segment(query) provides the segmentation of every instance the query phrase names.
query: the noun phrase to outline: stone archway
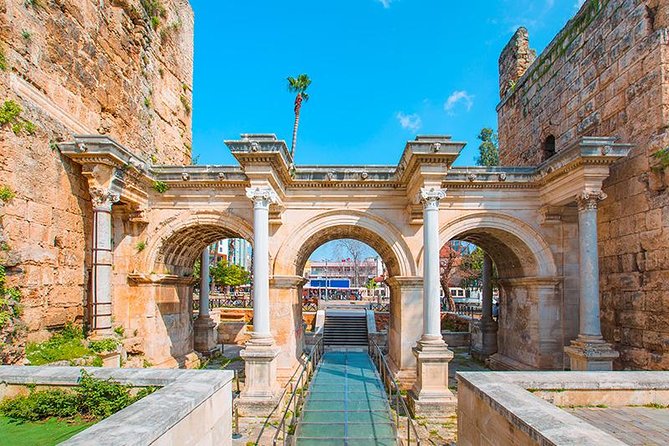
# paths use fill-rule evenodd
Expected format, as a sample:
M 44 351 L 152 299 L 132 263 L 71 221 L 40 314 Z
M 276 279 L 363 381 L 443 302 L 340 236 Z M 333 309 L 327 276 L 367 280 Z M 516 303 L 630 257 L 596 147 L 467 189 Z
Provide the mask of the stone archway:
M 294 299 L 299 302 L 304 281 L 301 276 L 309 256 L 320 246 L 330 241 L 347 238 L 354 239 L 367 244 L 377 252 L 387 267 L 389 277 L 388 282 L 390 289 L 390 315 L 388 339 L 390 361 L 404 385 L 408 386 L 415 380 L 416 372 L 415 356 L 411 352 L 422 332 L 422 277 L 416 277 L 416 266 L 410 250 L 398 229 L 369 212 L 353 211 L 330 211 L 318 215 L 304 222 L 280 247 L 273 261 L 274 278 L 296 277 L 292 287 Z M 278 316 L 272 327 L 285 325 Z M 299 304 L 300 314 L 294 317 L 301 319 L 301 307 Z M 285 316 L 285 312 L 277 312 L 278 315 Z M 275 298 L 271 304 L 276 305 Z
M 252 227 L 244 220 L 228 212 L 206 211 L 185 211 L 162 221 L 154 228 L 150 228 L 146 247 L 138 263 L 143 268 L 128 275 L 127 293 L 117 292 L 114 304 L 118 315 L 128 314 L 124 325 L 137 332 L 142 339 L 144 354 L 151 363 L 159 365 L 187 364 L 192 358 L 194 347 L 193 304 L 193 266 L 205 248 L 215 241 L 227 238 L 243 238 L 252 242 Z M 122 308 L 129 308 L 126 313 Z
M 499 352 L 491 357 L 491 365 L 496 368 L 507 369 L 563 369 L 564 334 L 562 324 L 563 302 L 557 265 L 549 245 L 539 233 L 527 223 L 509 215 L 490 213 L 479 213 L 461 217 L 446 223 L 439 232 L 442 245 L 454 239 L 470 242 L 482 248 L 498 268 L 500 289 L 500 308 L 497 338 Z

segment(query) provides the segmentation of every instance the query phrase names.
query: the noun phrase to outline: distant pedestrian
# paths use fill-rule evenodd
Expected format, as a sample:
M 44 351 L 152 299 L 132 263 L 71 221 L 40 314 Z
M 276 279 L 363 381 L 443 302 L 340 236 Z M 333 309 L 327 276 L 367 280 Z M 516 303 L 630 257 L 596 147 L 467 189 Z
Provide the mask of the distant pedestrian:
M 493 318 L 497 321 L 499 318 L 499 302 L 495 302 L 492 309 L 492 314 Z

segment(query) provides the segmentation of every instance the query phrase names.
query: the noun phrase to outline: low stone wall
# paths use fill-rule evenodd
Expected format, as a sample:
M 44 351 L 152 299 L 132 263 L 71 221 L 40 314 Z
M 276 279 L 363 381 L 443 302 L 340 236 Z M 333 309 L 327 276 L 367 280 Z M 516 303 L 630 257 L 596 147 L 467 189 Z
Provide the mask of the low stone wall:
M 501 446 L 545 445 L 614 446 L 626 444 L 608 433 L 559 408 L 557 404 L 567 406 L 592 405 L 627 406 L 657 404 L 665 407 L 669 402 L 669 372 L 536 372 L 520 373 L 498 372 L 462 372 L 457 374 L 458 386 L 458 446 L 471 446 L 483 444 L 493 444 Z
M 229 371 L 154 369 L 123 369 L 83 368 L 88 372 L 101 379 L 111 378 L 116 381 L 136 387 L 158 386 L 159 390 L 85 430 L 61 444 L 67 446 L 81 446 L 94 444 L 100 446 L 181 445 L 185 446 L 232 445 L 232 393 L 231 382 L 234 374 Z M 16 387 L 31 385 L 58 387 L 73 387 L 77 385 L 81 372 L 81 367 L 34 367 L 0 366 L 0 398 L 16 391 Z
M 248 330 L 248 325 L 242 321 L 221 321 L 217 326 L 218 340 L 216 341 L 220 344 L 231 344 L 244 345 L 249 338 L 250 340 L 250 334 Z
M 470 324 L 473 320 L 471 317 L 449 312 L 441 312 L 441 326 L 442 330 L 454 331 L 458 332 L 465 331 L 470 331 Z
M 465 331 L 463 332 L 459 332 L 443 331 L 442 334 L 444 340 L 449 347 L 470 347 L 470 333 Z

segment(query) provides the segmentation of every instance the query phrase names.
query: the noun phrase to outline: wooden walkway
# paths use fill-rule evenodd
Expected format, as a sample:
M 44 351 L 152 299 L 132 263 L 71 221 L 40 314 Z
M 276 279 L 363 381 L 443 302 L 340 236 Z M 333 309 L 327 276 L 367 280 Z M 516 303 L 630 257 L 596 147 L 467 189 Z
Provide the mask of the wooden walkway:
M 659 409 L 646 407 L 589 408 L 564 408 L 568 412 L 630 445 L 649 446 L 669 445 L 669 409 Z

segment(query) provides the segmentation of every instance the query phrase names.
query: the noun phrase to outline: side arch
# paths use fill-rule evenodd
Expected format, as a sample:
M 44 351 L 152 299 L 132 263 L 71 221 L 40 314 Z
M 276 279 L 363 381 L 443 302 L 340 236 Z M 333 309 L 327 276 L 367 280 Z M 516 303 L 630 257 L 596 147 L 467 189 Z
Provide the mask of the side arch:
M 177 270 L 191 268 L 206 246 L 218 240 L 228 238 L 242 238 L 253 243 L 253 231 L 252 224 L 240 217 L 228 211 L 204 210 L 185 211 L 167 220 L 159 225 L 156 232 L 150 235 L 144 257 L 141 263 L 144 272 L 154 271 L 159 273 L 166 272 L 179 275 Z
M 548 277 L 555 278 L 558 274 L 558 269 L 552 252 L 548 244 L 539 232 L 526 223 L 519 219 L 509 215 L 497 213 L 483 212 L 462 216 L 443 224 L 440 229 L 440 247 L 454 239 L 468 241 L 479 246 L 491 255 L 500 272 L 504 271 L 506 277 Z M 422 248 L 418 262 L 421 267 L 423 253 Z
M 410 251 L 399 230 L 380 218 L 368 212 L 349 210 L 344 211 L 339 210 L 325 212 L 311 218 L 301 225 L 280 247 L 273 261 L 273 275 L 301 275 L 310 254 L 319 246 L 329 241 L 344 238 L 356 239 L 369 245 L 379 253 L 387 267 L 390 276 L 416 276 L 416 266 Z

